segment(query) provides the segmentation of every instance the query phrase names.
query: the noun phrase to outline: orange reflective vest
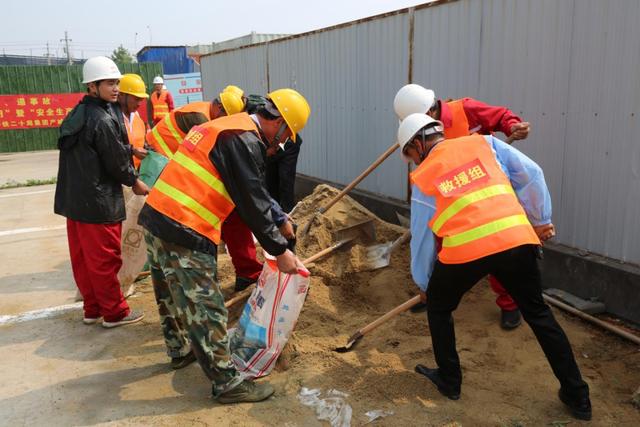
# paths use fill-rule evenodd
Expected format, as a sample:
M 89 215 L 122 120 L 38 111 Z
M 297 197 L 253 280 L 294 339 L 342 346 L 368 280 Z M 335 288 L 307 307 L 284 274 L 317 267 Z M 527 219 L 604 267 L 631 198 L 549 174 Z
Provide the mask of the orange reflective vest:
M 146 126 L 144 122 L 137 112 L 132 113 L 133 120 L 129 121 L 129 117 L 123 114 L 127 132 L 128 136 L 129 142 L 133 147 L 138 148 L 144 148 L 145 136 L 146 130 Z M 136 157 L 132 155 L 134 166 L 138 169 L 140 165 L 140 160 Z
M 451 110 L 452 116 L 452 126 L 444 129 L 444 135 L 446 139 L 460 138 L 461 137 L 470 135 L 468 119 L 464 110 L 462 99 L 448 102 L 447 104 Z
M 167 98 L 168 91 L 162 89 L 159 96 L 155 90 L 151 95 L 151 98 L 153 118 L 154 122 L 163 118 L 170 113 Z
M 541 244 L 514 192 L 509 179 L 501 169 L 484 137 L 479 134 L 443 141 L 434 147 L 427 157 L 411 175 L 412 182 L 424 193 L 435 198 L 436 211 L 429 224 L 432 231 L 442 239 L 442 247 L 438 255 L 440 262 L 447 264 L 460 264 L 475 260 L 525 244 Z M 465 149 L 459 150 L 462 145 Z
M 177 123 L 175 117 L 176 113 L 190 113 L 194 112 L 204 114 L 209 121 L 210 119 L 210 112 L 211 102 L 195 102 L 184 106 L 166 115 L 164 119 L 155 125 L 151 131 L 147 136 L 147 141 L 154 150 L 170 159 L 176 151 L 186 135 L 180 128 Z
M 146 202 L 157 211 L 179 223 L 197 232 L 217 244 L 220 242 L 221 228 L 222 224 L 235 207 L 218 172 L 209 158 L 209 154 L 214 148 L 220 133 L 227 130 L 235 130 L 252 131 L 258 134 L 258 129 L 247 113 L 231 115 L 193 127 L 161 174 L 151 191 Z

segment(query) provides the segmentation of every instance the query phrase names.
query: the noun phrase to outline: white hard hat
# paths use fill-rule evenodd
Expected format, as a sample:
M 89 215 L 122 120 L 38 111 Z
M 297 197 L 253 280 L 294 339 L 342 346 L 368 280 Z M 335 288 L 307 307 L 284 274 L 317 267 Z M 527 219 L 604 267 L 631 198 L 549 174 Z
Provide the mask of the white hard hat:
M 156 84 L 164 84 L 163 78 L 160 76 L 156 76 L 155 78 L 154 76 L 153 82 L 154 86 Z
M 423 113 L 413 113 L 408 116 L 400 123 L 397 134 L 397 144 L 399 145 L 401 156 L 405 161 L 409 162 L 411 159 L 404 154 L 403 151 L 406 145 L 411 142 L 419 131 L 429 125 L 432 124 L 425 133 L 425 136 L 435 133 L 440 133 L 444 132 L 444 127 L 441 122 Z
M 122 76 L 116 64 L 111 59 L 104 56 L 98 56 L 87 59 L 83 66 L 83 79 L 82 83 L 85 84 L 101 80 L 112 79 L 120 79 Z
M 428 89 L 416 84 L 409 84 L 402 87 L 397 93 L 393 102 L 395 113 L 401 121 L 411 114 L 416 113 L 426 114 L 433 105 L 435 101 L 435 94 L 433 90 Z

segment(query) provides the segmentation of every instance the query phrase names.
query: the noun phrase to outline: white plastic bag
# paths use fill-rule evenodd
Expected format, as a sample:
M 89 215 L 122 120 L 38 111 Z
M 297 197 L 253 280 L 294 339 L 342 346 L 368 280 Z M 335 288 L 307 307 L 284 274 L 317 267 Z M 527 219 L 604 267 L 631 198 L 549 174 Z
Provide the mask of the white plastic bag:
M 351 427 L 352 409 L 346 400 L 349 394 L 333 389 L 327 390 L 326 397 L 321 398 L 322 393 L 320 389 L 309 389 L 303 386 L 298 395 L 299 401 L 304 405 L 314 409 L 318 420 L 324 421 L 328 421 L 332 427 Z
M 137 224 L 139 213 L 143 206 L 146 200 L 146 196 L 140 196 L 131 194 L 126 203 L 126 219 L 123 223 L 122 228 L 122 238 L 121 247 L 123 263 L 119 271 L 118 276 L 123 294 L 127 297 L 135 292 L 135 288 L 133 284 L 147 261 L 147 253 L 142 226 Z
M 310 280 L 307 274 L 303 275 L 297 274 L 293 275 L 281 273 L 277 268 L 276 260 L 267 258 L 255 289 L 246 303 L 237 328 L 230 330 L 230 347 L 233 361 L 241 375 L 246 378 L 258 378 L 269 374 L 287 342 L 294 328 L 306 297 Z

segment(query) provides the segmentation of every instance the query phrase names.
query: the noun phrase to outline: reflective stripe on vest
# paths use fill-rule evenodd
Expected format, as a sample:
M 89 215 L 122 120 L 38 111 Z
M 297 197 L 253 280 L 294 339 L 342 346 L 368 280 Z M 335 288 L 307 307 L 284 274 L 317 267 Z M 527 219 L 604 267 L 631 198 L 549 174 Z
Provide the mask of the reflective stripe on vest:
M 501 218 L 458 234 L 445 237 L 444 238 L 442 243 L 443 247 L 454 247 L 466 244 L 488 236 L 519 225 L 530 225 L 529 221 L 526 215 L 520 214 L 509 216 L 510 217 Z
M 444 223 L 458 213 L 463 209 L 471 204 L 494 196 L 506 194 L 514 194 L 512 187 L 507 185 L 498 184 L 478 190 L 463 196 L 450 205 L 437 217 L 434 220 L 432 228 L 433 232 L 437 234 Z
M 220 133 L 227 130 L 240 130 L 258 133 L 256 125 L 247 114 L 243 113 L 225 117 L 193 127 L 167 165 L 147 198 L 147 204 L 160 213 L 189 228 L 217 244 L 220 240 L 222 224 L 235 207 L 218 172 L 209 158 L 209 154 L 214 148 Z
M 198 215 L 203 220 L 216 230 L 220 230 L 222 220 L 216 215 L 201 204 L 186 194 L 167 183 L 161 179 L 158 179 L 153 188 L 188 208 Z
M 475 260 L 525 244 L 539 244 L 539 241 L 524 211 L 517 198 L 509 180 L 500 167 L 491 148 L 483 136 L 472 135 L 465 137 L 443 141 L 436 145 L 423 162 L 411 175 L 412 183 L 425 194 L 435 199 L 436 211 L 429 224 L 432 231 L 442 239 L 442 247 L 438 254 L 439 261 L 446 264 L 460 264 Z M 459 150 L 460 144 L 464 144 L 465 150 Z
M 177 148 L 180 141 L 184 138 L 185 134 L 175 128 L 173 121 L 175 116 L 169 113 L 161 122 L 154 126 L 151 132 L 152 137 L 149 142 L 155 148 L 160 150 L 165 157 L 172 158 L 174 151 L 168 144 L 172 144 Z M 166 130 L 171 135 L 172 141 L 165 140 L 161 134 L 159 129 Z
M 447 102 L 447 104 L 451 111 L 452 115 L 452 122 L 450 127 L 445 127 L 444 134 L 446 139 L 452 139 L 470 135 L 468 119 L 464 110 L 463 104 L 463 100 L 458 100 Z
M 178 151 L 173 158 L 173 160 L 192 173 L 226 199 L 227 199 L 229 203 L 233 203 L 222 181 L 216 176 L 185 155 L 182 151 Z
M 208 121 L 210 118 L 210 102 L 195 102 L 184 106 L 174 111 L 169 114 L 153 128 L 148 137 L 148 142 L 155 150 L 161 152 L 166 158 L 171 158 L 178 148 L 182 141 L 186 137 L 186 133 L 182 132 L 176 121 L 176 114 L 183 113 L 199 113 L 204 115 Z
M 163 89 L 158 97 L 157 92 L 154 91 L 151 96 L 151 100 L 153 112 L 153 120 L 160 119 L 169 114 L 169 107 L 167 101 L 166 102 L 167 96 L 167 91 Z

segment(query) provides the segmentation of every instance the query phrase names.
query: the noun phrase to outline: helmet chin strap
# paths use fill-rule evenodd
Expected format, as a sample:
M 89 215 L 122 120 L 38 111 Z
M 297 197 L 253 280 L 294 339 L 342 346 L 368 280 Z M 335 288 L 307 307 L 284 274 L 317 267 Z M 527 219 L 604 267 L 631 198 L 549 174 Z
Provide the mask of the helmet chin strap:
M 278 145 L 279 144 L 283 134 L 287 131 L 288 125 L 283 121 L 278 130 L 272 141 L 273 146 L 274 145 Z
M 419 155 L 421 163 L 427 156 L 430 150 L 425 149 L 426 145 L 426 128 L 422 128 L 417 136 L 419 136 L 421 144 L 419 144 L 420 148 Z
M 445 138 L 440 138 L 433 142 L 430 147 L 426 148 L 427 142 L 427 136 L 434 132 L 427 132 L 427 128 L 422 128 L 419 132 L 414 138 L 420 138 L 421 144 L 417 145 L 421 148 L 418 151 L 421 162 L 424 161 L 434 147 Z

